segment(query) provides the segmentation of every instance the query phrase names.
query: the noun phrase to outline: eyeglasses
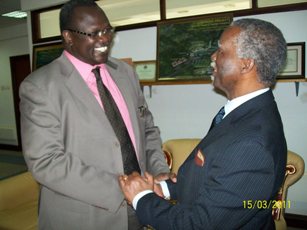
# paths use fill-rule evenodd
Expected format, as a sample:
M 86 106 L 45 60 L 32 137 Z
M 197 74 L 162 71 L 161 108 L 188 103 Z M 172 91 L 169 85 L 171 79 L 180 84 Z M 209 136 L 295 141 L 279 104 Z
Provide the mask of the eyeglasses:
M 111 27 L 110 28 L 106 28 L 103 30 L 101 30 L 89 33 L 84 32 L 77 30 L 71 29 L 67 29 L 67 30 L 72 32 L 75 33 L 90 37 L 94 39 L 97 38 L 101 38 L 105 36 L 108 36 L 113 35 L 115 29 Z

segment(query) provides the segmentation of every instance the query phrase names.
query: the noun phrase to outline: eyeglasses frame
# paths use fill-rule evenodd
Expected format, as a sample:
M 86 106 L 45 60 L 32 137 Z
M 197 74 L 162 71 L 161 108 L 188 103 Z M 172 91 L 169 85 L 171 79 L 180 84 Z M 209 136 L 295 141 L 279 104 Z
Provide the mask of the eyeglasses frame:
M 67 30 L 74 33 L 79 34 L 90 37 L 91 38 L 95 38 L 100 37 L 109 36 L 114 34 L 115 28 L 111 27 L 109 28 L 105 28 L 104 30 L 100 30 L 93 32 L 89 33 L 73 29 L 65 29 Z

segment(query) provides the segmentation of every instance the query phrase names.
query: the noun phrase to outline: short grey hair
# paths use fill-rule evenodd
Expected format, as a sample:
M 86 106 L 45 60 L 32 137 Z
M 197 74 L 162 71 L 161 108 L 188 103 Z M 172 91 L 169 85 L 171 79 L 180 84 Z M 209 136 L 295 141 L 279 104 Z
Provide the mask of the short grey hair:
M 257 68 L 257 72 L 259 77 L 259 81 L 268 87 L 275 85 L 276 81 L 276 77 L 284 65 L 286 61 L 287 53 L 287 44 L 284 37 L 282 33 L 276 26 L 269 22 L 258 19 L 249 18 L 251 19 L 240 19 L 235 21 L 230 25 L 235 26 L 240 28 L 240 33 L 237 39 L 237 54 L 239 58 L 249 58 L 254 59 Z

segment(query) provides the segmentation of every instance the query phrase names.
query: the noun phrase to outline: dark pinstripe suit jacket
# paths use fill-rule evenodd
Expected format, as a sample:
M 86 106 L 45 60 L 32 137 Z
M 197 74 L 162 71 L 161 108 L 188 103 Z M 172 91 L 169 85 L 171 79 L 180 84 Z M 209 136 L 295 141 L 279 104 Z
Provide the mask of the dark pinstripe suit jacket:
M 179 170 L 177 184 L 168 183 L 172 198 L 178 201 L 177 205 L 173 205 L 151 193 L 139 200 L 137 208 L 137 214 L 142 223 L 151 225 L 158 229 L 182 229 L 186 230 L 193 229 L 274 229 L 274 223 L 271 213 L 270 201 L 274 199 L 283 179 L 286 160 L 287 148 L 281 118 L 271 90 L 246 102 L 227 115 L 219 125 L 212 129 L 192 152 Z

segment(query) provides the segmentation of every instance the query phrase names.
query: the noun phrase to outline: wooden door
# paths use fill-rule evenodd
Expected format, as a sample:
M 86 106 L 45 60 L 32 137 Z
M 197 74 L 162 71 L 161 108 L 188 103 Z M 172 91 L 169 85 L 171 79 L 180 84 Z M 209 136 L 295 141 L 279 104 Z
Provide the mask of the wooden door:
M 30 62 L 30 58 L 29 54 L 24 55 L 14 56 L 10 57 L 10 64 L 11 70 L 12 86 L 14 102 L 15 116 L 17 132 L 18 144 L 18 146 L 7 146 L 8 149 L 19 150 L 21 150 L 22 146 L 21 145 L 20 122 L 20 118 L 19 103 L 20 99 L 19 98 L 19 87 L 21 83 L 25 78 L 25 77 L 29 75 L 31 71 Z

